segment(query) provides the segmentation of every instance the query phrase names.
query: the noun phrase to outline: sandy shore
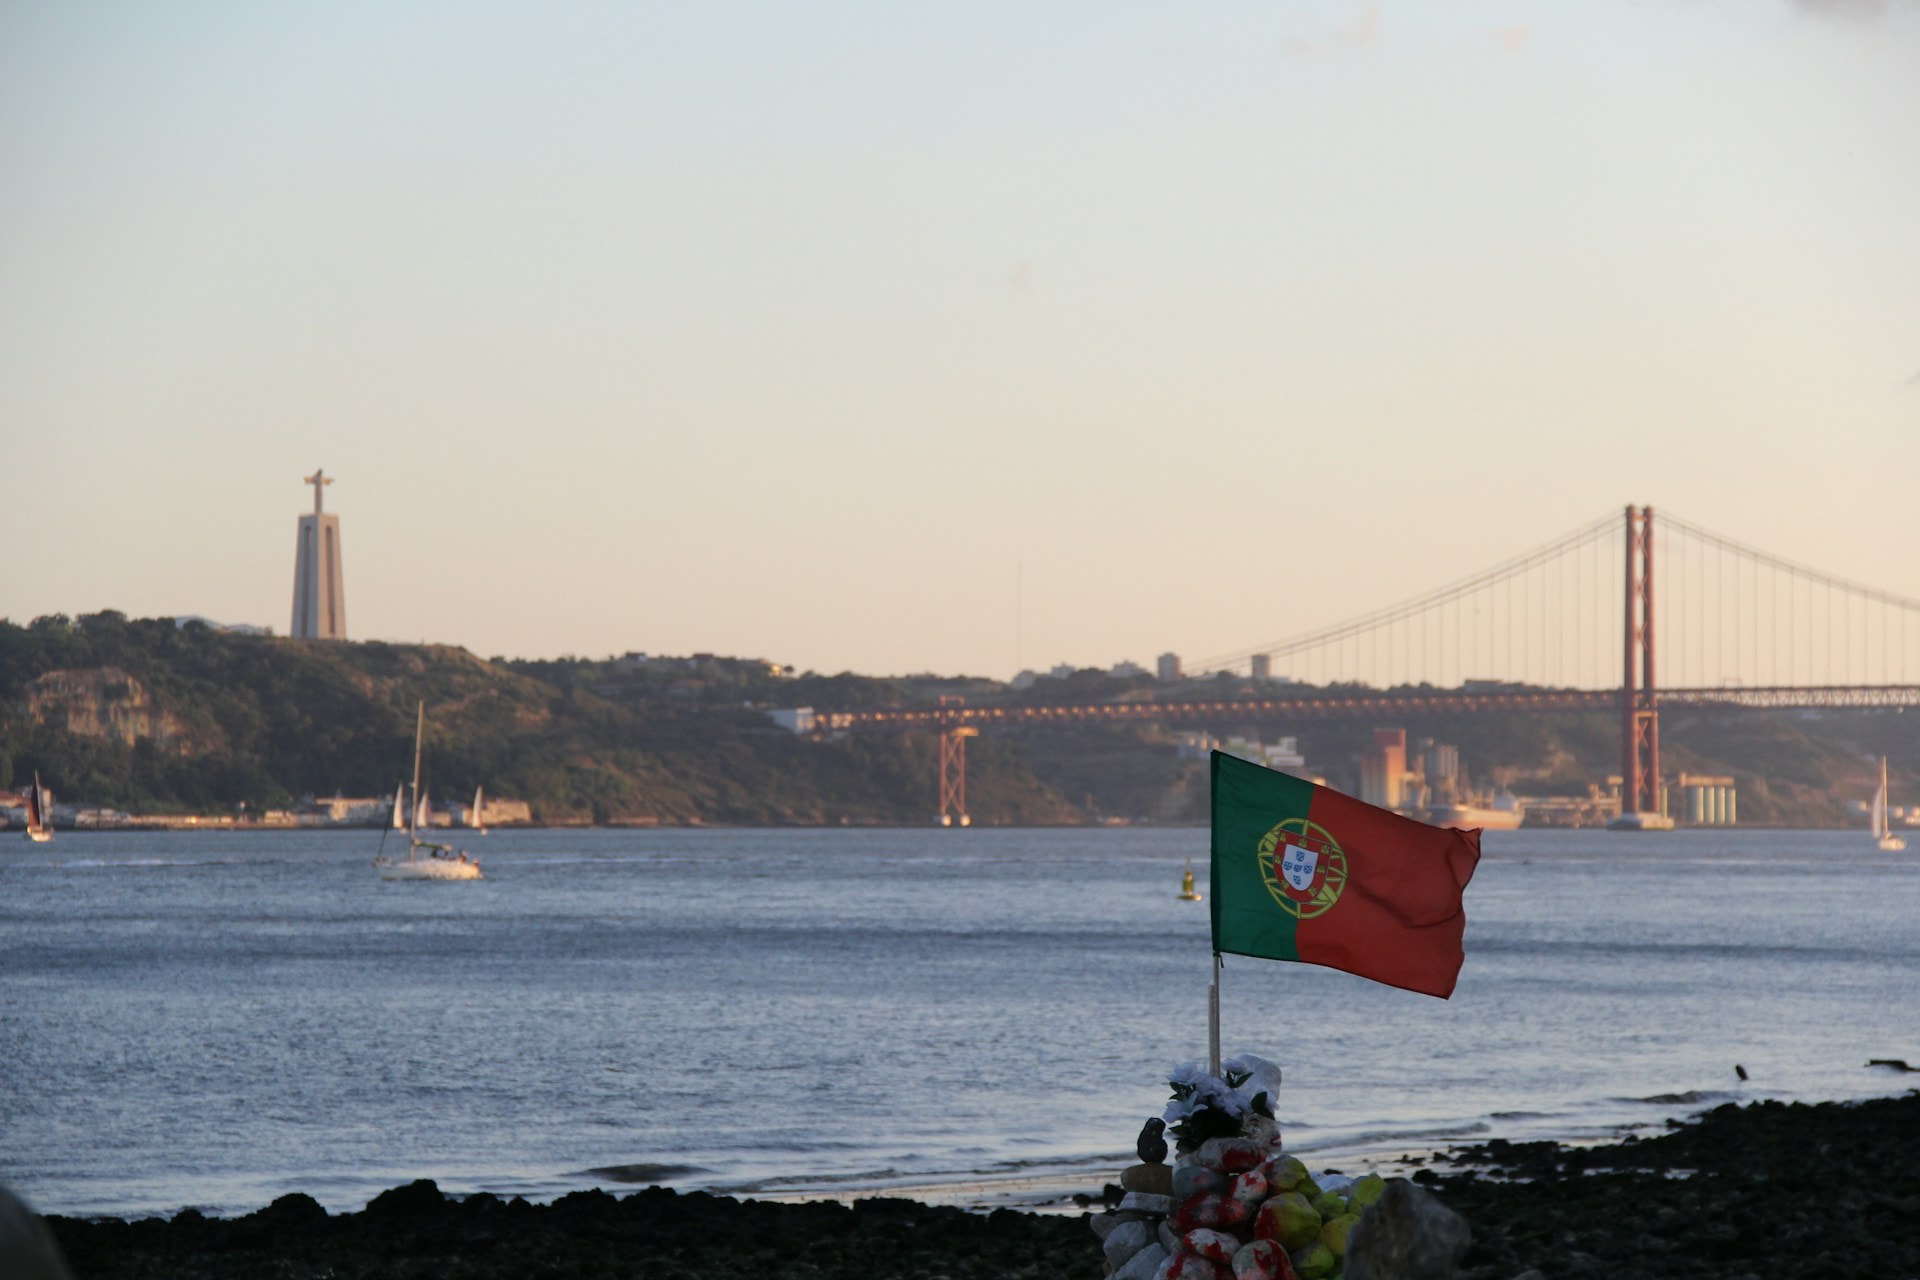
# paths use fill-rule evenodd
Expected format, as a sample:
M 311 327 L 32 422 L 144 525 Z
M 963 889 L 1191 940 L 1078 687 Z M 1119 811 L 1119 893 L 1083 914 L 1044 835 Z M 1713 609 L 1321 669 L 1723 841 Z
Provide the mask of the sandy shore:
M 583 1191 L 544 1206 L 482 1195 L 451 1202 L 427 1182 L 385 1192 L 360 1213 L 329 1215 L 307 1196 L 287 1196 L 246 1217 L 211 1221 L 194 1212 L 133 1222 L 48 1219 L 80 1280 L 275 1277 L 291 1280 L 452 1277 L 607 1278 L 611 1280 L 724 1280 L 748 1276 L 798 1280 L 1011 1280 L 1101 1276 L 1099 1246 L 1079 1213 L 979 1212 L 902 1198 L 775 1203 L 651 1189 L 622 1197 Z M 1725 1106 L 1659 1137 L 1594 1148 L 1493 1142 L 1436 1156 L 1413 1177 L 1468 1217 L 1475 1238 L 1462 1273 L 1474 1280 L 1508 1280 L 1533 1267 L 1548 1277 L 1774 1277 L 1909 1280 L 1920 1275 L 1920 1097 L 1920 1091 L 1860 1104 Z

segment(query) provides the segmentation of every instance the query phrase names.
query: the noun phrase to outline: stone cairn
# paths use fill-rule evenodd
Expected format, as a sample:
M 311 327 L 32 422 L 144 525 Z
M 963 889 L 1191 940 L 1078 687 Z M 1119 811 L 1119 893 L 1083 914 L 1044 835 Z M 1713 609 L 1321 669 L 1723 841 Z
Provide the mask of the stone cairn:
M 1175 1070 L 1170 1080 L 1173 1096 L 1163 1117 L 1149 1120 L 1138 1138 L 1139 1162 L 1121 1174 L 1122 1197 L 1115 1209 L 1091 1218 L 1112 1280 L 1444 1280 L 1452 1276 L 1469 1240 L 1465 1220 L 1405 1180 L 1323 1174 L 1317 1180 L 1298 1159 L 1281 1153 L 1282 1139 L 1272 1111 L 1282 1072 L 1266 1059 L 1245 1055 L 1226 1061 L 1218 1078 L 1189 1063 Z M 1172 1136 L 1178 1155 L 1169 1167 L 1167 1136 Z

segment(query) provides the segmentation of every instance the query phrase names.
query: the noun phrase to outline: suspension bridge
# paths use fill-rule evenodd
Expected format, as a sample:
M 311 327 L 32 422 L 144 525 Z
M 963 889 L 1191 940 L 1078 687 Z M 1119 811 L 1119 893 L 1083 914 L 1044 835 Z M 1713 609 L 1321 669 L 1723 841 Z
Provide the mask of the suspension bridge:
M 1621 722 L 1621 827 L 1665 825 L 1660 814 L 1659 712 L 1662 706 L 1885 708 L 1920 706 L 1920 601 L 1813 569 L 1646 507 L 1627 507 L 1503 562 L 1426 593 L 1347 620 L 1197 662 L 1180 688 L 1191 691 L 1194 677 L 1225 677 L 1236 689 L 1233 697 L 1166 696 L 1077 704 L 967 704 L 952 698 L 932 707 L 813 713 L 813 731 L 930 731 L 940 735 L 939 821 L 966 823 L 965 743 L 986 728 L 1049 724 L 1144 722 L 1243 725 L 1332 718 L 1500 711 L 1614 711 Z

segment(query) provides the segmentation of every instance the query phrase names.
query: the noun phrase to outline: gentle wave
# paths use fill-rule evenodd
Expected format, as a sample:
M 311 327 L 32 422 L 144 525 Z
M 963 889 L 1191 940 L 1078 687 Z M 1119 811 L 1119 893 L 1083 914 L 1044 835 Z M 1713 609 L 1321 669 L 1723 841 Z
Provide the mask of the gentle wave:
M 69 860 L 55 865 L 59 869 L 143 868 L 259 865 L 233 859 L 189 859 L 143 858 L 98 859 L 83 858 Z
M 637 1163 L 592 1168 L 577 1176 L 601 1177 L 617 1183 L 655 1185 L 661 1182 L 709 1172 L 706 1168 L 697 1165 L 656 1163 Z

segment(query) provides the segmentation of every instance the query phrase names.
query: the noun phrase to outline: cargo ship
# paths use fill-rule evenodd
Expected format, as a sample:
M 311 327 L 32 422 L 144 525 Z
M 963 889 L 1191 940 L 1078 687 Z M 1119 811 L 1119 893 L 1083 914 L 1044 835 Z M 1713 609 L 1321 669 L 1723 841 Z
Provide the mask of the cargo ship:
M 1525 813 L 1524 805 L 1510 795 L 1502 795 L 1488 804 L 1452 803 L 1430 805 L 1426 811 L 1426 821 L 1431 825 L 1461 829 L 1512 830 L 1521 827 Z

